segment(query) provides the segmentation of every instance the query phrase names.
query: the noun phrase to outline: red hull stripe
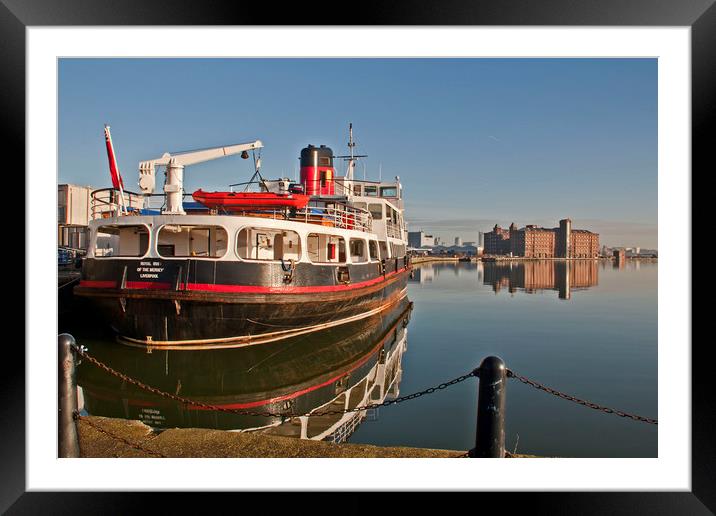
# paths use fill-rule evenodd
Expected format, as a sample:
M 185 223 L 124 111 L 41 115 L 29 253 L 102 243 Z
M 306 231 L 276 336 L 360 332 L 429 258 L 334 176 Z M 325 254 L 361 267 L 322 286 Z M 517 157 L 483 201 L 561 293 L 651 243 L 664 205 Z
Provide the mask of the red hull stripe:
M 180 284 L 180 289 L 190 291 L 220 292 L 231 293 L 310 293 L 343 291 L 361 288 L 377 284 L 385 280 L 382 276 L 367 281 L 344 285 L 314 286 L 303 286 L 293 287 L 289 286 L 275 287 L 240 285 L 193 283 Z M 127 289 L 154 289 L 167 290 L 171 289 L 171 284 L 163 282 L 133 282 L 129 281 L 125 284 Z M 117 288 L 117 281 L 82 280 L 79 286 L 93 288 Z M 407 269 L 402 269 L 386 274 L 386 279 Z
M 268 400 L 264 400 L 253 402 L 214 405 L 228 409 L 243 409 L 266 405 L 290 399 L 293 399 L 331 384 L 344 377 L 348 374 L 354 371 L 363 365 L 374 356 L 378 349 L 383 346 L 385 339 L 384 337 L 368 354 L 358 362 L 352 366 L 350 370 L 337 375 L 319 384 L 288 394 L 280 396 Z M 185 407 L 189 410 L 212 410 L 199 406 L 189 405 Z M 390 330 L 387 335 L 390 335 Z
M 247 293 L 305 293 L 330 292 L 350 290 L 370 286 L 385 280 L 382 276 L 374 279 L 358 283 L 343 285 L 292 287 L 274 287 L 239 285 L 205 284 L 197 283 L 188 283 L 185 290 L 220 292 Z M 386 278 L 396 274 L 396 271 L 386 275 Z

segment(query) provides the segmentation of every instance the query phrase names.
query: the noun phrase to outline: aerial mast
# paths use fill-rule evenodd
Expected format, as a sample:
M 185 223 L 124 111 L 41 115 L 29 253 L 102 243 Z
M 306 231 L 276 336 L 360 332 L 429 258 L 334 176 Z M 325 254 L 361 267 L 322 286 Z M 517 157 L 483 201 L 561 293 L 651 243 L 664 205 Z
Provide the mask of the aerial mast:
M 335 156 L 338 158 L 342 158 L 348 161 L 348 165 L 344 182 L 344 187 L 348 196 L 352 191 L 352 181 L 354 178 L 355 165 L 358 158 L 367 157 L 367 155 L 356 155 L 354 151 L 356 144 L 353 138 L 353 130 L 352 123 L 349 123 L 349 139 L 348 146 L 350 155 L 346 156 Z
M 350 153 L 349 170 L 349 179 L 353 179 L 353 174 L 354 152 L 355 143 L 353 139 L 352 123 L 349 123 L 349 140 L 348 145 Z

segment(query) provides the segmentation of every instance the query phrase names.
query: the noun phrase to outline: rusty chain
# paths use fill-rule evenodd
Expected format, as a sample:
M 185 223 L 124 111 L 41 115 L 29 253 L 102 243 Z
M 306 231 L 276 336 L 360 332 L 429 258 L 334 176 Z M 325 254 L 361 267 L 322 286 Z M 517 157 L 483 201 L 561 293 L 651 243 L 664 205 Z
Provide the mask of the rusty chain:
M 378 404 L 372 404 L 341 410 L 331 410 L 301 414 L 290 414 L 265 411 L 261 412 L 248 411 L 240 409 L 232 409 L 213 405 L 189 399 L 154 388 L 117 371 L 88 354 L 86 348 L 74 344 L 73 349 L 79 356 L 113 376 L 150 393 L 182 403 L 205 409 L 240 415 L 288 418 L 292 417 L 333 415 L 364 411 L 392 405 L 418 398 L 426 394 L 430 394 L 446 388 L 478 375 L 477 369 L 454 379 L 415 393 L 385 401 Z
M 101 427 L 92 421 L 90 418 L 77 415 L 76 413 L 75 419 L 83 421 L 96 430 L 118 441 L 122 442 L 128 446 L 137 450 L 166 459 L 168 457 L 159 452 L 148 449 L 138 444 L 129 441 L 123 437 L 117 435 Z
M 563 399 L 574 402 L 587 407 L 607 413 L 614 414 L 621 417 L 651 424 L 658 425 L 658 420 L 628 413 L 607 407 L 585 400 L 561 392 L 519 375 L 513 371 L 508 369 L 507 376 L 516 379 L 525 384 Z

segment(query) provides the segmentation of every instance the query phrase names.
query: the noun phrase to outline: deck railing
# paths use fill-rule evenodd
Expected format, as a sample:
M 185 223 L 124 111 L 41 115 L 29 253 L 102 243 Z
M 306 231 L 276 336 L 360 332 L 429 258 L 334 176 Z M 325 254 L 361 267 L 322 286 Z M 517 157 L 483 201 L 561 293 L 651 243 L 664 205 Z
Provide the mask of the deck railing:
M 125 190 L 121 193 L 119 189 L 109 188 L 104 188 L 91 192 L 91 215 L 93 220 L 123 215 L 122 210 L 122 205 L 126 208 L 128 213 L 132 213 L 144 207 L 144 195 Z
M 291 215 L 289 218 L 293 220 L 332 226 L 346 229 L 350 229 L 359 231 L 370 232 L 372 228 L 372 215 L 366 210 L 352 207 L 342 204 L 336 204 L 328 206 L 307 206 L 301 210 L 297 210 L 295 216 Z
M 160 211 L 166 202 L 166 197 L 164 193 L 152 194 L 142 194 L 125 190 L 121 193 L 119 189 L 110 188 L 96 190 L 91 193 L 91 211 L 92 219 L 97 219 L 127 215 L 139 215 L 143 209 L 155 210 Z M 183 194 L 183 201 L 193 200 L 191 194 Z M 122 212 L 122 206 L 126 207 L 126 212 Z
M 399 224 L 394 222 L 391 220 L 386 220 L 386 226 L 387 236 L 398 239 L 402 239 L 403 237 L 401 228 Z
M 296 210 L 278 210 L 255 212 L 231 212 L 220 210 L 209 210 L 209 213 L 233 214 L 249 216 L 254 215 L 276 219 L 303 222 L 368 232 L 372 230 L 372 216 L 368 210 L 353 207 L 337 202 L 327 205 L 323 205 L 313 202 L 304 208 Z M 127 191 L 121 192 L 117 189 L 111 188 L 94 190 L 91 194 L 91 211 L 92 219 L 97 219 L 127 215 L 139 215 L 142 209 L 149 209 L 160 210 L 164 202 L 165 194 L 159 194 L 146 195 Z M 392 231 L 396 238 L 400 238 L 400 231 L 397 227 Z M 191 194 L 184 194 L 185 199 L 191 199 Z M 122 206 L 126 207 L 126 212 L 122 212 Z M 123 199 L 123 204 L 119 201 Z

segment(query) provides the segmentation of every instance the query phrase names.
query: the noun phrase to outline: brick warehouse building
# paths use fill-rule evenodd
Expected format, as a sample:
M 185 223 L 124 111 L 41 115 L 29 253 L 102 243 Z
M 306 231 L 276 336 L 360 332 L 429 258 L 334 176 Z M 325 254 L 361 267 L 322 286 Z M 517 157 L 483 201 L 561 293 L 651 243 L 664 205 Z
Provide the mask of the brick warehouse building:
M 590 231 L 579 229 L 572 229 L 571 219 L 564 219 L 559 221 L 559 228 L 542 228 L 530 224 L 519 230 L 513 222 L 507 231 L 496 224 L 491 232 L 485 233 L 485 254 L 500 255 L 508 255 L 532 258 L 596 258 L 599 254 L 599 235 Z
M 484 254 L 495 254 L 500 255 L 505 254 L 509 254 L 510 250 L 510 231 L 502 228 L 496 224 L 491 232 L 484 233 Z

